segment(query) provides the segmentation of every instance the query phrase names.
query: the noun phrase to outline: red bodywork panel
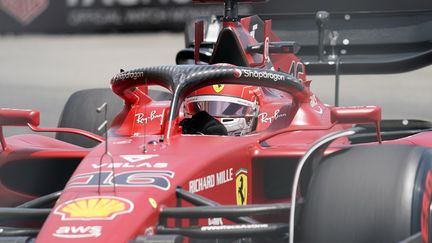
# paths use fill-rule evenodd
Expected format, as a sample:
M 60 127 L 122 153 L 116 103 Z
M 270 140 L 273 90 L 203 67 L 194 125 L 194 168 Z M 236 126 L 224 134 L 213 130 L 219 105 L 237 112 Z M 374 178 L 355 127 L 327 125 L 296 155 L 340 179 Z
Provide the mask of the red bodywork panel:
M 66 242 L 78 240 L 92 242 L 127 242 L 141 235 L 155 234 L 160 212 L 163 207 L 176 207 L 176 187 L 180 187 L 224 205 L 243 205 L 257 203 L 288 202 L 290 198 L 286 192 L 274 196 L 266 190 L 263 183 L 272 171 L 273 167 L 266 164 L 273 159 L 286 160 L 286 168 L 295 168 L 299 159 L 316 140 L 329 133 L 350 127 L 352 123 L 379 122 L 381 113 L 378 107 L 333 108 L 322 103 L 309 89 L 310 82 L 306 77 L 305 67 L 293 53 L 270 53 L 262 68 L 278 70 L 294 75 L 305 88 L 296 94 L 262 92 L 256 133 L 240 137 L 200 135 L 183 135 L 178 124 L 183 118 L 181 112 L 174 121 L 169 121 L 170 101 L 157 102 L 150 99 L 145 92 L 147 87 L 136 89 L 120 88 L 113 84 L 113 90 L 125 100 L 125 107 L 114 120 L 107 140 L 91 150 L 39 135 L 20 135 L 2 139 L 5 145 L 0 154 L 0 168 L 15 172 L 32 168 L 43 161 L 50 161 L 50 166 L 61 165 L 70 169 L 64 172 L 64 182 L 57 178 L 59 184 L 67 182 L 63 192 L 44 224 L 37 238 L 36 242 Z M 234 34 L 248 67 L 262 62 L 264 55 L 247 51 L 248 45 L 258 44 L 257 40 L 248 31 L 251 18 L 245 18 L 238 22 L 226 22 L 224 31 L 229 31 Z M 15 206 L 36 197 L 41 193 L 39 189 L 26 188 L 9 181 L 0 183 L 0 206 Z M 11 112 L 0 109 L 0 126 L 29 124 L 37 131 L 58 131 L 54 129 L 38 129 L 38 113 L 34 111 L 23 111 Z M 384 143 L 411 143 L 432 148 L 431 132 L 425 132 L 409 137 Z M 348 139 L 339 139 L 327 151 L 327 154 L 349 145 Z M 280 40 L 275 34 L 266 30 L 270 42 Z M 214 224 L 215 219 L 204 219 L 199 221 L 201 225 Z M 69 131 L 88 136 L 86 131 Z M 227 220 L 215 220 L 219 223 L 230 224 Z M 239 188 L 245 188 L 242 194 L 243 198 L 238 193 Z M 130 77 L 140 86 L 137 77 Z M 107 142 L 109 154 L 104 149 Z M 149 79 L 148 84 L 158 83 Z M 94 139 L 103 139 L 95 135 Z M 171 132 L 168 140 L 167 131 Z

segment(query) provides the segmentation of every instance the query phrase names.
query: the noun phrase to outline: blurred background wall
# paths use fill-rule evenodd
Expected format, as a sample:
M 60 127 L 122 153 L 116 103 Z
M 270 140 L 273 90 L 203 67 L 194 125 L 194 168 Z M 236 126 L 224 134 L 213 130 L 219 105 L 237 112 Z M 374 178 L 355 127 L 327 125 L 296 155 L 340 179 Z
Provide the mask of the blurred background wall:
M 132 31 L 171 30 L 182 31 L 186 21 L 193 17 L 206 16 L 213 14 L 223 15 L 223 9 L 222 4 L 193 4 L 191 0 L 0 0 L 0 33 L 75 33 Z M 304 0 L 300 1 L 288 0 L 271 0 L 270 2 L 251 5 L 242 3 L 239 13 L 245 15 L 253 13 L 267 14 L 272 13 L 314 13 L 319 10 L 326 10 L 332 12 L 373 11 L 423 10 L 431 8 L 431 1 L 425 0 L 404 1 L 398 0 L 382 0 L 378 1 L 372 0 L 351 1 L 345 0 Z

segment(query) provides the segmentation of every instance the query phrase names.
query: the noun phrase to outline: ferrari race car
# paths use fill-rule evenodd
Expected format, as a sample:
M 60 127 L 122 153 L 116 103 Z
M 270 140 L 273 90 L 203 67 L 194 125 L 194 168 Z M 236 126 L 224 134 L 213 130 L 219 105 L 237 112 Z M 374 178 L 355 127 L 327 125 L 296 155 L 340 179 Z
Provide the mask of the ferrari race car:
M 209 59 L 204 62 L 200 50 L 203 39 L 203 21 L 195 24 L 195 44 L 192 64 L 150 67 L 121 72 L 111 79 L 112 92 L 121 98 L 121 104 L 107 90 L 86 90 L 73 94 L 64 108 L 59 128 L 39 128 L 39 111 L 0 108 L 0 183 L 0 242 L 131 242 L 140 243 L 163 242 L 378 242 L 430 242 L 432 222 L 432 133 L 429 126 L 401 131 L 382 126 L 380 106 L 336 107 L 323 104 L 311 90 L 305 66 L 295 54 L 298 44 L 282 40 L 271 30 L 271 20 L 263 21 L 256 16 L 239 18 L 237 12 L 238 0 L 225 0 L 225 14 L 222 27 Z M 27 126 L 36 132 L 57 132 L 56 139 L 36 134 L 4 137 L 1 128 L 5 126 Z M 262 32 L 262 43 L 254 36 Z M 116 113 L 113 108 L 120 105 L 121 109 Z

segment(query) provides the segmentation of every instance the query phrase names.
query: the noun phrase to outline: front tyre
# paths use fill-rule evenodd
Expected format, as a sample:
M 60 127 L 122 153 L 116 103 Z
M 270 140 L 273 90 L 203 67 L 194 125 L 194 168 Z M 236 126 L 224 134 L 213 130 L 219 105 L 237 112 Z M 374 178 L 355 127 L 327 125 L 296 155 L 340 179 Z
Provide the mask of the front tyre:
M 96 109 L 106 102 L 108 105 L 107 119 L 110 125 L 112 120 L 122 109 L 124 103 L 122 99 L 113 93 L 111 89 L 107 88 L 97 88 L 93 89 L 87 89 L 78 91 L 72 94 L 68 100 L 63 110 L 59 120 L 59 127 L 82 129 L 102 136 L 104 131 L 98 131 L 97 128 L 104 122 L 104 113 L 96 113 Z M 64 133 L 57 133 L 55 138 L 60 140 L 80 146 L 88 148 L 96 146 L 98 142 L 88 138 L 76 134 Z M 149 95 L 154 101 L 171 100 L 172 94 L 162 90 L 149 89 Z
M 97 131 L 97 129 L 104 120 L 104 113 L 97 113 L 96 109 L 106 102 L 108 105 L 108 110 L 107 117 L 108 121 L 112 120 L 116 114 L 120 112 L 123 106 L 123 101 L 108 88 L 98 88 L 94 89 L 88 89 L 77 91 L 70 96 L 63 110 L 59 120 L 59 127 L 82 129 L 102 136 L 104 131 Z M 57 133 L 55 138 L 60 140 L 80 146 L 89 148 L 96 146 L 98 142 L 76 134 L 64 133 Z
M 430 196 L 425 194 L 432 186 L 427 179 L 427 175 L 432 173 L 432 153 L 431 149 L 410 145 L 371 145 L 369 146 L 357 146 L 334 153 L 324 159 L 315 172 L 310 182 L 302 214 L 301 231 L 301 241 L 307 243 L 318 242 L 322 243 L 333 242 L 367 243 L 376 242 L 398 242 L 420 231 L 425 225 L 429 219 L 422 223 L 421 215 L 429 212 Z M 423 199 L 427 200 L 429 204 L 422 203 Z

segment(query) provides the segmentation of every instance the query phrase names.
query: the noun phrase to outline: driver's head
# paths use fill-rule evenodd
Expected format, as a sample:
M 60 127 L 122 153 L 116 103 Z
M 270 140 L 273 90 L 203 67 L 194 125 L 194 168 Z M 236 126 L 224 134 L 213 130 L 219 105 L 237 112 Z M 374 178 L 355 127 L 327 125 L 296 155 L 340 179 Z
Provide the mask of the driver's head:
M 258 98 L 261 94 L 261 90 L 260 87 L 240 85 L 212 85 L 195 91 L 186 98 L 184 104 L 185 116 L 191 116 L 200 111 L 205 111 L 212 116 L 220 121 L 226 128 L 229 135 L 234 135 L 239 136 L 247 134 L 255 130 L 259 111 Z

